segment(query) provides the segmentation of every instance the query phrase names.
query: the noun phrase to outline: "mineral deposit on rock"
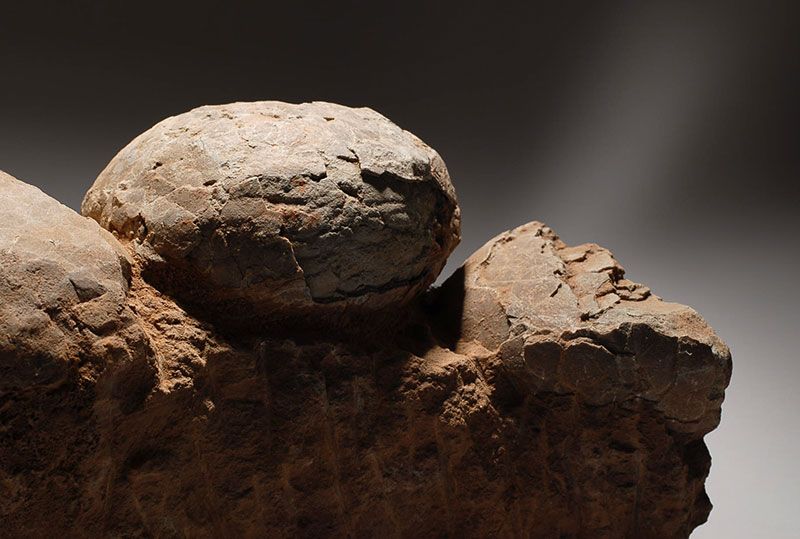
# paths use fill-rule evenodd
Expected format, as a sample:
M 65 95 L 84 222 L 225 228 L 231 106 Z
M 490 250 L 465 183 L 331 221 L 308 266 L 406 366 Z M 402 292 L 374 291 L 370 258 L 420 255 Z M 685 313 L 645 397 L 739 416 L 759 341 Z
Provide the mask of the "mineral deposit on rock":
M 259 311 L 277 319 L 304 309 L 318 320 L 332 311 L 321 307 L 378 309 L 408 302 L 433 282 L 460 238 L 459 212 L 447 171 L 439 155 L 419 139 L 372 110 L 318 102 L 293 105 L 276 101 L 201 107 L 163 121 L 135 139 L 113 159 L 84 198 L 83 213 L 133 243 L 152 281 L 170 285 L 178 295 L 232 313 L 243 307 L 245 312 Z
M 703 488 L 711 460 L 702 437 L 717 425 L 731 367 L 729 351 L 693 309 L 663 301 L 643 286 L 625 279 L 623 269 L 608 251 L 594 244 L 567 246 L 545 225 L 533 222 L 502 234 L 477 251 L 442 287 L 423 291 L 456 241 L 458 210 L 441 161 L 432 151 L 373 112 L 324 104 L 298 105 L 261 103 L 205 108 L 163 122 L 131 144 L 105 170 L 85 200 L 84 210 L 118 237 L 5 174 L 0 181 L 0 536 L 182 537 L 686 537 L 707 518 L 711 506 Z M 185 308 L 187 277 L 221 303 L 237 297 L 253 307 L 246 314 L 258 318 L 262 299 L 274 308 L 278 297 L 283 314 L 325 312 L 330 303 L 373 302 L 399 313 L 396 324 L 377 333 L 313 332 L 299 324 L 292 333 L 273 332 L 270 323 L 233 334 L 218 327 L 226 312 Z M 274 185 L 287 186 L 300 203 L 280 202 Z M 315 282 L 328 268 L 335 274 L 335 286 Z M 285 205 L 305 208 L 296 223 Z M 290 253 L 293 267 L 277 265 L 282 253 Z M 385 255 L 395 248 L 402 251 L 391 265 Z

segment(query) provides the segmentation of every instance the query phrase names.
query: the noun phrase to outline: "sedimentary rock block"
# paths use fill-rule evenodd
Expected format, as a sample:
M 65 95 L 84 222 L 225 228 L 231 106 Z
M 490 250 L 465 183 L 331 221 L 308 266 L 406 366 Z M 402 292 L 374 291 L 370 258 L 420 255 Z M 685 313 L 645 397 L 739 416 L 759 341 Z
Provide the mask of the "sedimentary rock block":
M 703 487 L 711 462 L 702 437 L 717 425 L 731 367 L 729 351 L 693 309 L 665 302 L 629 279 L 611 253 L 595 244 L 568 247 L 544 224 L 533 222 L 497 236 L 471 256 L 440 288 L 424 290 L 457 240 L 458 210 L 442 164 L 432 151 L 373 112 L 322 104 L 294 106 L 261 103 L 205 108 L 162 122 L 117 155 L 87 196 L 83 209 L 115 235 L 15 179 L 0 174 L 0 523 L 8 536 L 72 535 L 138 537 L 684 537 L 705 520 L 711 507 Z M 323 317 L 356 309 L 394 312 L 395 324 L 376 331 L 372 323 L 342 331 L 319 331 L 303 323 L 285 323 L 295 315 Z M 274 190 L 301 196 L 305 214 L 296 222 Z M 262 323 L 230 331 L 231 307 L 246 304 L 238 319 L 259 318 Z M 313 280 L 328 269 L 336 274 L 336 286 L 329 289 Z M 335 167 L 358 164 L 370 173 L 337 175 Z M 281 266 L 282 252 L 292 252 L 294 266 Z M 245 271 L 233 272 L 226 262 L 232 259 Z M 350 177 L 351 188 L 330 181 Z M 212 298 L 196 298 L 189 284 Z
M 459 213 L 445 164 L 434 150 L 374 111 L 318 102 L 295 105 L 273 101 L 202 107 L 165 120 L 135 139 L 108 164 L 84 199 L 83 213 L 133 243 L 151 280 L 185 298 L 228 314 L 259 312 L 268 318 L 311 316 L 317 324 L 339 310 L 376 310 L 407 303 L 434 281 L 460 237 Z

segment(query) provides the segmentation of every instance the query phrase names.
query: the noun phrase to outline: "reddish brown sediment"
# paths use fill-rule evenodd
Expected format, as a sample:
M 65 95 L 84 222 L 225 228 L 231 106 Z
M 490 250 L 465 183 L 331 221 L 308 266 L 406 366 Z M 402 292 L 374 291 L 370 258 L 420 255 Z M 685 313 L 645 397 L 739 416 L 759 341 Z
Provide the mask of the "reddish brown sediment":
M 458 239 L 458 208 L 439 156 L 408 133 L 404 134 L 439 173 L 417 166 L 417 151 L 378 136 L 366 146 L 392 149 L 391 157 L 369 149 L 341 162 L 368 164 L 372 179 L 358 175 L 346 187 L 316 184 L 310 195 L 293 171 L 285 174 L 289 191 L 309 194 L 291 204 L 313 206 L 315 219 L 340 227 L 323 249 L 313 250 L 323 226 L 313 219 L 302 225 L 314 234 L 290 236 L 287 229 L 264 244 L 259 215 L 276 203 L 263 188 L 236 199 L 236 216 L 214 206 L 213 187 L 229 180 L 198 178 L 181 168 L 193 140 L 214 141 L 202 154 L 243 169 L 269 155 L 247 145 L 227 148 L 214 129 L 197 138 L 190 132 L 141 136 L 116 157 L 87 196 L 83 209 L 115 235 L 6 174 L 0 180 L 0 536 L 243 537 L 685 537 L 707 518 L 711 506 L 703 486 L 711 462 L 702 437 L 717 426 L 731 370 L 730 352 L 693 309 L 661 300 L 645 287 L 629 281 L 610 252 L 594 244 L 567 247 L 546 225 L 534 222 L 499 235 L 480 249 L 440 288 L 426 289 Z M 328 285 L 298 279 L 302 300 L 281 301 L 303 263 L 286 270 L 258 249 L 281 237 L 306 249 L 311 265 L 351 268 L 336 276 L 335 296 L 313 294 Z M 248 272 L 216 273 L 200 264 L 202 252 L 222 261 L 232 243 L 182 242 L 200 215 L 212 215 L 206 222 L 246 243 L 254 271 L 268 271 L 268 278 L 241 285 Z M 324 201 L 352 197 L 354 221 L 369 181 L 385 183 L 372 194 L 394 209 L 377 214 L 406 217 L 359 240 Z M 376 113 L 325 104 L 306 105 L 325 125 L 361 114 L 394 133 Z M 297 107 L 265 104 L 199 108 L 226 127 L 246 111 Z M 284 140 L 297 128 L 258 120 L 247 140 Z M 269 166 L 316 167 L 316 157 L 280 151 Z M 159 195 L 153 161 L 170 182 L 200 182 L 189 190 L 175 185 Z M 258 182 L 283 192 L 282 181 L 266 167 Z M 323 129 L 327 149 L 340 140 Z M 275 218 L 290 224 L 295 214 L 286 210 Z M 161 199 L 182 208 L 160 211 Z M 431 219 L 446 231 L 438 240 Z M 189 220 L 169 216 L 186 209 Z M 244 188 L 238 179 L 225 189 Z

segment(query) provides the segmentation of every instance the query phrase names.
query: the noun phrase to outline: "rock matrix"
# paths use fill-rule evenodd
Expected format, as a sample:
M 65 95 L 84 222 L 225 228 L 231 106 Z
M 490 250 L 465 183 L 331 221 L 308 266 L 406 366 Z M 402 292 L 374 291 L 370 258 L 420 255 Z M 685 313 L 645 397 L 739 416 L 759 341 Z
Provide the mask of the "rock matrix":
M 114 158 L 85 197 L 82 217 L 30 186 L 0 173 L 0 537 L 175 537 L 687 537 L 712 509 L 704 487 L 711 460 L 702 437 L 717 426 L 732 364 L 728 349 L 693 309 L 658 299 L 648 288 L 628 280 L 612 253 L 595 244 L 567 246 L 546 226 L 536 221 L 498 235 L 475 253 L 440 287 L 428 288 L 459 239 L 459 212 L 445 166 L 434 150 L 373 111 L 323 103 L 297 105 L 265 102 L 205 107 L 165 120 L 133 141 Z M 391 315 L 392 323 L 375 330 L 377 315 Z

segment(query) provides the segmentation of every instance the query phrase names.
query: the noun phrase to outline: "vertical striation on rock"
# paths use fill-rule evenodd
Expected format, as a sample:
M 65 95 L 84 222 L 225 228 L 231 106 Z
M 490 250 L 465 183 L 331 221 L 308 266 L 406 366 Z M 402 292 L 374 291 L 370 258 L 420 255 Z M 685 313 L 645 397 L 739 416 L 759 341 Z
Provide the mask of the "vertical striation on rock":
M 114 159 L 85 198 L 83 211 L 115 235 L 8 175 L 0 175 L 0 489 L 0 535 L 39 537 L 53 534 L 132 537 L 685 537 L 706 519 L 711 506 L 703 488 L 711 460 L 702 437 L 716 426 L 731 367 L 729 351 L 693 309 L 663 301 L 643 286 L 629 281 L 610 252 L 592 243 L 569 248 L 544 224 L 533 222 L 499 235 L 480 249 L 441 287 L 425 291 L 458 240 L 458 207 L 443 164 L 435 152 L 373 111 L 323 104 L 290 105 L 264 102 L 203 108 L 166 120 L 135 140 Z M 378 313 L 392 315 L 393 325 L 375 324 Z

